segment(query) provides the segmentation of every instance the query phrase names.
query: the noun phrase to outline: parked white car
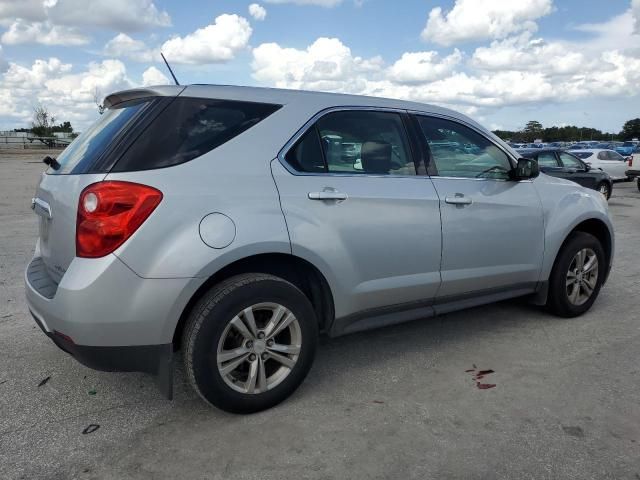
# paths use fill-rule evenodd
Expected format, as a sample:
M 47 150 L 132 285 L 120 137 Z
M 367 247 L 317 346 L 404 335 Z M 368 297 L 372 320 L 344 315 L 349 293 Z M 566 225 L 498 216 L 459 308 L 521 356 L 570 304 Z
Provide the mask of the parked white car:
M 579 157 L 593 168 L 600 168 L 610 175 L 613 180 L 627 180 L 626 172 L 629 168 L 628 161 L 621 155 L 613 150 L 599 149 L 585 149 L 583 150 L 572 150 L 571 153 Z

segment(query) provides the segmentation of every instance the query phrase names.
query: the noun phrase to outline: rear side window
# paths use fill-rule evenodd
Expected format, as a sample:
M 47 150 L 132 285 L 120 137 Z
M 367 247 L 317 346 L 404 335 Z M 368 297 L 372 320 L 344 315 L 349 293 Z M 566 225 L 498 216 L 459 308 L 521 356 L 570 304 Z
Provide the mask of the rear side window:
M 416 176 L 416 170 L 401 116 L 397 113 L 355 110 L 329 113 L 323 117 L 303 135 L 285 157 L 286 162 L 297 171 L 311 173 L 327 173 L 347 174 Z
M 200 98 L 188 98 L 178 97 L 154 119 L 119 160 L 111 171 L 115 172 L 145 170 L 167 167 L 187 162 L 208 152 L 236 137 L 261 121 L 280 108 L 280 105 Z
M 114 139 L 118 139 L 140 114 L 151 102 L 147 99 L 127 102 L 105 111 L 103 115 L 90 127 L 74 140 L 57 158 L 60 168 L 56 170 L 49 168 L 47 174 L 79 174 L 89 172 L 98 161 L 114 143 Z

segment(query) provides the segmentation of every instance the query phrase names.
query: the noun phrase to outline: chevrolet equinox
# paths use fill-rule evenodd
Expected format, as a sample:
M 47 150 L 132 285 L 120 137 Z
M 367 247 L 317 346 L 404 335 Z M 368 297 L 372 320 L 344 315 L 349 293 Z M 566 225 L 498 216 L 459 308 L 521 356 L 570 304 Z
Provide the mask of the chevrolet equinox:
M 181 350 L 188 381 L 205 401 L 229 412 L 251 412 L 266 409 L 284 400 L 301 384 L 312 364 L 319 334 L 337 336 L 521 296 L 561 317 L 577 316 L 590 309 L 610 271 L 615 239 L 604 196 L 566 180 L 541 174 L 535 161 L 521 158 L 509 146 L 474 121 L 454 111 L 419 103 L 357 96 L 246 87 L 193 85 L 153 87 L 123 91 L 106 97 L 104 114 L 56 159 L 48 157 L 31 206 L 39 218 L 39 237 L 33 258 L 25 272 L 26 296 L 33 318 L 52 342 L 87 366 L 104 371 L 139 371 L 153 374 L 164 394 L 171 398 L 174 352 Z

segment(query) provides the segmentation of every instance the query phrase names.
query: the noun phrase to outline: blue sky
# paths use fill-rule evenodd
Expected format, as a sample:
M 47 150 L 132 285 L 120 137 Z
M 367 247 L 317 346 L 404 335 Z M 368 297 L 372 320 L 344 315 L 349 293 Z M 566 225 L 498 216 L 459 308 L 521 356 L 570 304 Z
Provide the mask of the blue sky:
M 640 116 L 640 0 L 577 1 L 573 0 L 403 0 L 266 0 L 259 2 L 232 0 L 179 1 L 159 0 L 0 0 L 0 129 L 27 126 L 33 106 L 42 103 L 61 120 L 68 120 L 82 129 L 97 116 L 94 98 L 123 88 L 169 81 L 157 52 L 164 50 L 182 83 L 226 83 L 311 89 L 394 97 L 441 104 L 467 113 L 491 128 L 517 129 L 533 118 L 547 125 L 578 124 L 618 132 L 624 121 Z

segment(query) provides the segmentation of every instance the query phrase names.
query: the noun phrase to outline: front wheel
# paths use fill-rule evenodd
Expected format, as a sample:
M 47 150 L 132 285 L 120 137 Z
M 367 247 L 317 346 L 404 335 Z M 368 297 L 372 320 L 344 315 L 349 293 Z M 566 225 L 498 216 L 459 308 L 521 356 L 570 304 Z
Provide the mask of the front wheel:
M 582 314 L 589 310 L 598 295 L 606 273 L 606 257 L 600 241 L 592 235 L 584 232 L 575 232 L 567 240 L 559 253 L 551 273 L 549 284 L 549 292 L 547 307 L 554 314 L 565 317 L 574 317 Z
M 291 395 L 305 378 L 313 362 L 318 335 L 318 327 L 315 313 L 307 297 L 294 285 L 280 278 L 264 274 L 243 274 L 231 278 L 215 286 L 200 300 L 189 317 L 183 340 L 183 352 L 186 372 L 191 385 L 205 401 L 223 410 L 235 413 L 250 413 L 266 409 L 276 405 Z

